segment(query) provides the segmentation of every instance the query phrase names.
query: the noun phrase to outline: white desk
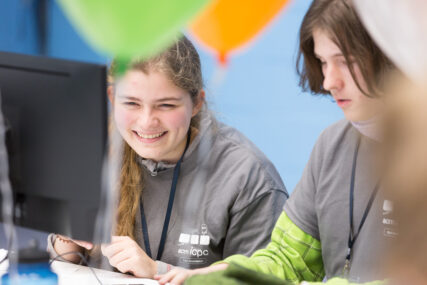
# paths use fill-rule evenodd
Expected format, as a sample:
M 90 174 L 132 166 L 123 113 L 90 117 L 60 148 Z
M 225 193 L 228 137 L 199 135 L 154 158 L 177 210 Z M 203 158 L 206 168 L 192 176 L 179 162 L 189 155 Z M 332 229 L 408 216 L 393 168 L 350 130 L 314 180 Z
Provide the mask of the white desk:
M 59 261 L 54 261 L 52 264 L 53 271 L 56 272 L 59 278 L 59 285 L 73 285 L 77 284 L 82 285 L 94 285 L 99 284 L 92 272 L 88 267 Z M 130 284 L 153 285 L 158 285 L 158 282 L 154 280 L 141 278 L 136 278 L 129 275 L 98 269 L 93 269 L 103 285 L 125 285 Z M 8 262 L 7 260 L 0 265 L 0 276 L 7 272 Z M 6 253 L 6 251 L 0 249 L 0 261 Z

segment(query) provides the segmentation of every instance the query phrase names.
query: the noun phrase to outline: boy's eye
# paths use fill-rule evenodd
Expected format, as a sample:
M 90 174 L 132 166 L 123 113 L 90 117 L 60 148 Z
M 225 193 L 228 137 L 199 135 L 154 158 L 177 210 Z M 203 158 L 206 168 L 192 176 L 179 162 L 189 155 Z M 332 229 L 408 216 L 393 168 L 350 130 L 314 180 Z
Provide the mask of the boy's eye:
M 344 59 L 343 59 L 338 62 L 343 65 L 348 65 L 348 62 Z
M 323 72 L 327 67 L 327 62 L 325 61 L 320 61 L 320 66 Z
M 322 60 L 319 58 L 317 58 L 318 61 L 322 67 L 326 65 L 326 61 Z

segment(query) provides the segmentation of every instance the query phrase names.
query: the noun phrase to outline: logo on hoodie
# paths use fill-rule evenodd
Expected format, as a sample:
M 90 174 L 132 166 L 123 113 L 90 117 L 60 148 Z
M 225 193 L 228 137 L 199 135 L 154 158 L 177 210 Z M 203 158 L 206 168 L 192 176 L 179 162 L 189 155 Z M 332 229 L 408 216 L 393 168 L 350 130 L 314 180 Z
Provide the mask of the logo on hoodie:
M 179 237 L 178 244 L 178 254 L 182 262 L 189 263 L 195 263 L 202 264 L 207 262 L 205 257 L 209 256 L 209 251 L 210 237 L 208 234 L 208 228 L 206 224 L 202 224 L 199 230 L 194 231 L 194 233 L 187 233 L 181 232 Z
M 398 234 L 395 228 L 397 224 L 397 223 L 393 218 L 392 214 L 393 214 L 394 205 L 392 201 L 388 200 L 384 200 L 383 207 L 383 217 L 382 222 L 384 226 L 385 224 L 384 232 L 384 236 L 393 238 L 394 237 Z

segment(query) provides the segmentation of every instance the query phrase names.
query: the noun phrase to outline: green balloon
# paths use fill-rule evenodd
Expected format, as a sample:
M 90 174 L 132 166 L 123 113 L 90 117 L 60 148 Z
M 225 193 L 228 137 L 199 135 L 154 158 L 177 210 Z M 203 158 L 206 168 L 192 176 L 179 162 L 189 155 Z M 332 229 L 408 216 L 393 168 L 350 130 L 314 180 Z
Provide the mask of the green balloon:
M 147 57 L 160 52 L 175 40 L 181 29 L 193 16 L 211 0 L 57 0 L 71 22 L 86 40 L 97 50 L 108 55 L 125 59 L 129 59 L 136 56 Z

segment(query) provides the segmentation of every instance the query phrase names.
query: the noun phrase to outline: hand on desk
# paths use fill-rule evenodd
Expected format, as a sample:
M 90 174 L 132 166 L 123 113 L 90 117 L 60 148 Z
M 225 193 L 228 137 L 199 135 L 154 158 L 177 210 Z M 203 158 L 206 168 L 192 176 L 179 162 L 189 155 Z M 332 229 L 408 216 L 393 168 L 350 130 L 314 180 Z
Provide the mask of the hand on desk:
M 162 285 L 169 283 L 170 284 L 178 285 L 183 284 L 185 280 L 193 275 L 200 274 L 205 274 L 217 271 L 224 270 L 229 266 L 225 263 L 221 263 L 211 266 L 192 270 L 176 267 L 165 274 L 161 275 L 155 275 L 154 278 Z
M 108 258 L 110 264 L 123 273 L 130 273 L 137 277 L 149 278 L 153 278 L 157 271 L 157 265 L 139 246 L 134 240 L 127 236 L 113 236 L 111 244 L 103 245 L 101 247 L 102 254 Z
M 76 263 L 80 261 L 80 257 L 76 254 L 66 254 L 64 253 L 77 252 L 82 252 L 84 248 L 85 249 L 89 250 L 93 248 L 93 244 L 87 241 L 75 240 L 69 238 L 61 235 L 56 235 L 56 238 L 54 242 L 53 247 L 57 254 L 59 255 L 63 255 L 62 258 L 66 260 L 71 262 Z

